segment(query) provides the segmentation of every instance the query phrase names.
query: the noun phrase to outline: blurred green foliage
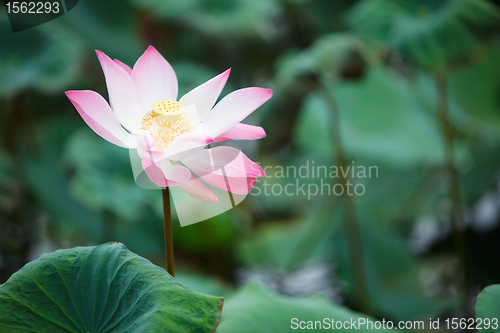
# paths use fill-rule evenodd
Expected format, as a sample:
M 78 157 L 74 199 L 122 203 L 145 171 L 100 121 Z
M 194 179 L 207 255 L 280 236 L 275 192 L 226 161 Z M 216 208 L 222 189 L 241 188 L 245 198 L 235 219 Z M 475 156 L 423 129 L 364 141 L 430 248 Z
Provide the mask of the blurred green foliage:
M 334 304 L 320 296 L 311 297 L 306 299 L 301 298 L 291 299 L 273 293 L 257 283 L 253 283 L 244 286 L 228 300 L 225 306 L 218 331 L 239 333 L 240 332 L 279 332 L 288 331 L 291 326 L 295 329 L 309 325 L 317 331 L 332 328 L 332 321 L 324 322 L 324 318 L 330 318 L 336 321 L 351 323 L 351 320 L 357 323 L 358 318 L 365 318 L 374 322 L 374 318 L 367 318 L 360 314 L 353 312 Z M 359 327 L 361 332 L 374 330 L 364 327 Z M 347 331 L 352 328 L 340 329 L 340 331 Z M 390 330 L 382 329 L 382 332 Z M 315 324 L 316 320 L 320 322 Z
M 390 46 L 422 67 L 438 70 L 454 63 L 469 60 L 481 47 L 481 40 L 500 27 L 500 18 L 497 7 L 486 1 L 468 0 L 446 1 L 421 1 L 423 2 L 388 0 L 378 0 L 376 1 L 365 1 L 358 4 L 350 11 L 348 18 L 349 24 L 354 30 L 384 41 Z
M 163 265 L 161 192 L 144 190 L 135 185 L 127 151 L 105 142 L 88 128 L 65 97 L 64 90 L 92 89 L 107 97 L 104 78 L 95 54 L 95 48 L 132 66 L 148 45 L 152 44 L 174 65 L 181 95 L 230 67 L 232 72 L 222 96 L 235 89 L 248 86 L 271 87 L 275 96 L 244 122 L 264 126 L 268 136 L 258 142 L 239 142 L 247 154 L 263 166 L 303 166 L 307 161 L 326 166 L 335 165 L 338 148 L 332 141 L 332 124 L 337 126 L 350 164 L 378 167 L 378 177 L 355 179 L 366 187 L 366 194 L 354 198 L 362 232 L 366 275 L 374 316 L 402 320 L 445 316 L 460 307 L 463 294 L 456 290 L 456 270 L 449 227 L 450 201 L 446 193 L 445 146 L 437 115 L 436 74 L 444 74 L 449 84 L 448 104 L 456 142 L 456 156 L 467 219 L 467 256 L 472 263 L 471 282 L 474 291 L 500 280 L 500 269 L 481 270 L 481 266 L 497 266 L 500 206 L 498 199 L 486 207 L 492 221 L 486 229 L 475 228 L 484 219 L 477 209 L 484 198 L 497 194 L 500 168 L 500 22 L 498 5 L 485 0 L 412 1 L 390 0 L 289 0 L 273 1 L 257 0 L 119 1 L 82 0 L 72 11 L 52 22 L 13 35 L 2 12 L 0 24 L 0 282 L 43 251 L 116 240 L 159 265 Z M 281 284 L 296 271 L 319 264 L 329 268 L 328 285 L 337 288 L 344 305 L 354 308 L 353 282 L 342 209 L 337 196 L 264 195 L 264 182 L 282 187 L 298 179 L 277 177 L 274 167 L 259 182 L 260 196 L 254 190 L 238 208 L 199 224 L 174 229 L 176 259 L 181 272 L 178 279 L 197 291 L 229 294 L 227 321 L 224 313 L 220 331 L 241 332 L 243 310 L 252 314 L 262 301 L 272 314 L 273 304 L 284 303 L 282 317 L 297 312 L 353 314 L 322 298 L 288 301 L 255 284 L 233 293 L 245 280 L 245 272 L 272 273 Z M 336 99 L 341 117 L 337 125 L 333 116 L 321 85 Z M 301 184 L 321 186 L 320 177 L 300 179 Z M 424 249 L 413 246 L 416 237 L 427 245 Z M 278 325 L 269 315 L 262 322 Z M 471 314 L 471 308 L 464 305 L 462 313 Z

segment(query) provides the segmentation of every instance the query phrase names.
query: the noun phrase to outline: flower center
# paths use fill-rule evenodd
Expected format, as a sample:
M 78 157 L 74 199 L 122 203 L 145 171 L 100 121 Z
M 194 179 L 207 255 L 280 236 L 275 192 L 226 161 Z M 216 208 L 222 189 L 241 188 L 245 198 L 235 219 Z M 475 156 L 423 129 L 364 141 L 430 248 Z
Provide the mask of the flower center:
M 153 110 L 147 113 L 142 120 L 140 129 L 148 132 L 155 141 L 155 145 L 151 149 L 156 150 L 165 151 L 166 149 L 175 138 L 189 132 L 192 127 L 191 122 L 184 115 L 184 107 L 179 102 L 167 99 L 163 99 L 154 103 L 152 108 Z
M 163 120 L 170 122 L 174 122 L 178 120 L 184 113 L 184 107 L 179 102 L 167 99 L 163 99 L 158 101 L 153 104 L 153 111 L 155 115 L 158 119 Z

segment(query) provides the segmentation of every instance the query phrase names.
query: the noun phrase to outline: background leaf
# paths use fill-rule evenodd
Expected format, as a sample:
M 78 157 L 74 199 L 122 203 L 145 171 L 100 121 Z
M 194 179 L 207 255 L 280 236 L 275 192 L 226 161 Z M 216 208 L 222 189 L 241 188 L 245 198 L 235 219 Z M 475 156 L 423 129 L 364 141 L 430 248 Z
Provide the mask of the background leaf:
M 500 285 L 491 285 L 483 290 L 477 297 L 476 306 L 476 317 L 480 318 L 484 321 L 481 326 L 480 332 L 500 332 L 500 323 L 497 321 L 500 321 L 500 315 L 499 311 L 500 307 Z M 497 325 L 488 325 L 489 327 L 487 329 L 484 322 L 486 318 L 489 319 L 490 324 L 495 317 Z
M 58 92 L 70 83 L 75 80 L 80 71 L 80 63 L 82 59 L 82 43 L 78 37 L 54 22 L 14 34 L 9 31 L 8 22 L 2 18 L 0 22 L 0 31 L 2 35 L 0 39 L 0 96 L 10 96 L 22 89 L 33 87 L 44 92 Z
M 124 149 L 109 144 L 93 133 L 84 128 L 70 137 L 68 141 L 64 157 L 69 167 L 74 170 L 74 176 L 71 180 L 71 189 L 75 196 L 88 207 L 95 211 L 108 210 L 122 219 L 130 222 L 138 220 L 146 205 L 151 199 L 153 191 L 146 191 L 135 184 L 132 179 L 131 163 L 128 149 Z M 122 193 L 118 197 L 117 193 Z
M 442 160 L 441 138 L 438 125 L 412 92 L 410 84 L 386 68 L 378 67 L 370 71 L 364 80 L 332 86 L 330 88 L 337 100 L 341 115 L 341 131 L 346 151 L 353 156 L 364 156 L 374 160 L 389 162 L 403 166 L 421 163 L 435 163 Z M 297 137 L 299 145 L 305 149 L 325 154 L 331 151 L 327 125 L 328 116 L 332 111 L 322 95 L 316 93 L 309 96 L 304 103 L 302 111 L 302 121 L 298 122 Z
M 358 318 L 369 318 L 365 315 L 359 314 L 341 306 L 332 303 L 320 296 L 315 296 L 307 298 L 292 298 L 278 295 L 268 290 L 258 283 L 252 283 L 243 287 L 233 296 L 227 301 L 223 313 L 220 326 L 217 332 L 224 333 L 290 332 L 296 331 L 290 327 L 292 318 L 307 321 L 320 321 L 322 324 L 324 318 L 334 319 L 336 321 L 357 321 Z M 358 327 L 357 331 L 365 332 L 376 331 Z M 340 329 L 336 331 L 346 332 L 351 330 Z M 318 326 L 317 331 L 322 330 Z M 385 330 L 375 330 L 383 332 L 387 330 Z
M 397 0 L 365 0 L 356 5 L 347 18 L 351 27 L 355 30 L 378 39 L 384 40 L 391 46 L 424 68 L 441 69 L 451 63 L 466 60 L 480 47 L 481 41 L 486 35 L 494 33 L 499 26 L 500 14 L 497 8 L 487 1 L 479 0 L 449 0 L 429 2 L 425 1 Z
M 498 96 L 500 89 L 500 67 L 498 63 L 500 59 L 500 47 L 497 45 L 493 45 L 480 61 L 468 67 L 454 73 L 450 78 L 450 93 L 460 106 L 470 117 L 469 124 L 473 126 L 473 130 L 481 129 L 482 134 L 500 136 L 500 100 Z

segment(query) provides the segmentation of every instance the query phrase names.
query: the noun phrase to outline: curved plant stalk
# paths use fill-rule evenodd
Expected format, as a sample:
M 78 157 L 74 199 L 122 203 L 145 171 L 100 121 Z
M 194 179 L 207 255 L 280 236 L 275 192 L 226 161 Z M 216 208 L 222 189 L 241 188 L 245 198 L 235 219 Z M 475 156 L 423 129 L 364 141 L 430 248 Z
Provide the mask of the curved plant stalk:
M 304 263 L 307 259 L 311 257 L 319 245 L 321 240 L 328 231 L 331 225 L 331 221 L 325 216 L 334 216 L 339 209 L 337 200 L 333 203 L 329 200 L 324 200 L 318 208 L 317 212 L 324 212 L 325 217 L 324 222 L 311 224 L 304 232 L 305 237 L 299 239 L 298 243 L 292 250 L 286 265 L 288 267 L 298 268 L 300 264 Z
M 451 204 L 451 218 L 453 234 L 453 239 L 456 255 L 459 261 L 459 268 L 462 273 L 459 278 L 459 284 L 467 294 L 470 291 L 467 271 L 466 254 L 466 243 L 464 230 L 465 222 L 464 213 L 462 203 L 462 196 L 458 171 L 456 163 L 455 150 L 455 141 L 453 127 L 449 116 L 448 95 L 448 87 L 446 74 L 442 72 L 435 75 L 436 87 L 438 91 L 438 103 L 437 107 L 439 120 L 445 145 L 445 170 L 447 174 L 448 188 L 448 193 Z
M 355 201 L 353 196 L 349 196 L 345 190 L 340 197 L 341 201 L 348 244 L 350 267 L 353 281 L 354 301 L 359 310 L 370 315 L 372 307 L 369 291 L 366 279 L 365 264 L 361 231 L 358 220 Z M 324 83 L 320 83 L 324 95 L 330 107 L 332 116 L 331 127 L 332 141 L 335 148 L 334 157 L 340 168 L 346 171 L 349 165 L 345 151 L 342 142 L 340 128 L 340 112 L 335 98 Z M 349 176 L 342 173 L 339 178 L 339 183 L 345 186 L 349 180 Z
M 171 217 L 171 210 L 169 188 L 162 188 L 163 213 L 164 229 L 165 250 L 166 256 L 167 271 L 171 276 L 175 276 L 173 244 L 172 224 Z

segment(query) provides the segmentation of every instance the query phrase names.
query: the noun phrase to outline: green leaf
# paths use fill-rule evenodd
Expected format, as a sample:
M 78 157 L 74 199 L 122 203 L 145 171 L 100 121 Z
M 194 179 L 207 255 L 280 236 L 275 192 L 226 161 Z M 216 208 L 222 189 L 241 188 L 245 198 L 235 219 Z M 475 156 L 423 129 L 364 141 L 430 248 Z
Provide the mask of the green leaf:
M 222 306 L 222 298 L 206 295 L 191 291 L 178 282 L 165 271 L 143 258 L 127 250 L 122 243 L 108 243 L 94 247 L 80 247 L 48 253 L 28 264 L 15 274 L 4 284 L 0 286 L 0 326 L 2 333 L 25 332 L 83 332 L 103 333 L 110 332 L 213 332 L 217 326 Z
M 108 210 L 123 219 L 131 222 L 139 220 L 144 209 L 151 200 L 153 193 L 138 187 L 134 181 L 129 154 L 129 150 L 114 146 L 96 135 L 86 126 L 69 138 L 64 156 L 66 160 L 75 170 L 75 175 L 70 182 L 71 189 L 76 198 L 94 211 Z
M 361 2 L 349 13 L 348 20 L 354 30 L 384 41 L 423 67 L 433 69 L 440 69 L 451 63 L 459 62 L 470 58 L 480 45 L 482 38 L 498 29 L 500 14 L 497 8 L 487 1 L 479 0 L 453 0 L 434 2 L 428 2 L 404 0 L 366 0 Z
M 362 77 L 368 64 L 374 64 L 378 62 L 377 60 L 379 51 L 374 44 L 370 47 L 356 35 L 351 33 L 336 33 L 332 34 L 327 34 L 316 40 L 312 46 L 301 52 L 291 52 L 282 57 L 278 63 L 278 80 L 284 83 L 299 79 L 304 76 L 314 74 L 323 79 L 331 81 L 337 80 L 340 76 L 353 77 Z
M 294 137 L 299 147 L 308 152 L 326 156 L 332 156 L 333 152 L 332 142 L 333 138 L 330 132 L 331 111 L 322 98 L 315 94 L 307 98 L 300 114 L 295 131 L 296 132 Z
M 386 228 L 374 224 L 361 221 L 366 279 L 372 301 L 373 310 L 377 313 L 398 320 L 415 320 L 420 318 L 435 317 L 454 308 L 458 302 L 458 297 L 430 297 L 425 295 L 421 282 L 418 278 L 422 271 L 422 263 L 412 256 L 404 239 Z M 332 242 L 335 247 L 333 251 L 336 255 L 339 276 L 349 282 L 353 281 L 351 274 L 351 265 L 349 261 L 348 246 L 344 223 L 342 224 Z M 353 283 L 349 284 L 351 294 Z
M 297 330 L 292 328 L 292 319 L 296 318 L 300 321 L 312 321 L 313 327 L 315 321 L 320 321 L 322 325 L 324 319 L 328 318 L 327 322 L 331 325 L 331 320 L 340 321 L 357 322 L 358 318 L 363 318 L 376 321 L 366 315 L 357 313 L 339 305 L 332 303 L 322 296 L 315 296 L 307 298 L 294 298 L 277 295 L 259 284 L 251 283 L 243 287 L 232 297 L 226 302 L 218 333 L 237 333 L 242 332 L 246 333 L 279 332 L 293 332 Z M 358 331 L 365 332 L 372 331 L 383 332 L 388 330 L 380 330 L 368 329 L 364 326 L 356 326 Z M 336 331 L 346 332 L 351 330 L 340 329 Z M 317 326 L 316 331 L 323 329 Z M 322 328 L 328 329 L 326 325 Z
M 460 106 L 471 118 L 468 123 L 484 132 L 488 131 L 500 138 L 500 100 L 497 95 L 500 90 L 500 48 L 497 46 L 489 49 L 486 55 L 481 61 L 453 74 L 450 78 L 450 96 L 457 101 Z
M 246 266 L 275 271 L 290 271 L 307 263 L 323 262 L 332 258 L 332 247 L 331 240 L 333 232 L 338 229 L 337 214 L 331 209 L 323 212 L 318 205 L 314 206 L 308 205 L 315 208 L 301 221 L 286 221 L 282 222 L 268 221 L 257 229 L 252 237 L 244 240 L 238 244 L 238 255 L 240 259 Z
M 500 332 L 500 326 L 498 322 L 500 317 L 500 285 L 492 285 L 486 288 L 478 295 L 476 303 L 476 317 L 483 320 L 482 325 L 482 329 L 480 329 L 480 332 Z M 490 325 L 486 325 L 486 320 L 487 318 Z M 496 319 L 496 325 L 491 321 Z
M 62 121 L 52 118 L 50 122 L 38 123 L 34 137 L 22 136 L 18 143 L 23 148 L 21 152 L 21 169 L 24 178 L 32 193 L 43 206 L 45 211 L 55 218 L 61 227 L 71 227 L 77 229 L 79 236 L 84 235 L 95 241 L 99 239 L 100 228 L 102 221 L 101 216 L 87 209 L 74 199 L 69 190 L 68 181 L 64 174 L 60 162 L 60 150 L 70 132 L 75 131 L 75 123 L 66 120 Z M 32 146 L 33 142 L 37 143 L 38 151 L 34 151 Z
M 248 266 L 281 274 L 293 272 L 294 268 L 313 263 L 331 261 L 336 268 L 335 274 L 342 280 L 346 295 L 352 295 L 352 278 L 345 227 L 338 215 L 330 211 L 309 215 L 306 220 L 299 223 L 275 224 L 267 223 L 260 227 L 254 237 L 239 244 L 239 257 Z M 379 223 L 375 226 L 368 223 L 361 223 L 362 231 L 366 276 L 373 308 L 376 314 L 399 320 L 413 320 L 426 317 L 435 317 L 455 306 L 457 299 L 449 297 L 433 298 L 426 296 L 418 278 L 424 264 L 412 256 L 404 240 Z
M 414 93 L 410 84 L 399 76 L 383 67 L 378 67 L 370 71 L 364 80 L 334 86 L 330 89 L 337 100 L 341 119 L 341 134 L 347 152 L 352 156 L 360 156 L 380 161 L 384 161 L 403 166 L 409 166 L 422 163 L 435 163 L 441 161 L 443 157 L 442 140 L 438 125 Z M 298 144 L 306 151 L 310 150 L 325 153 L 332 152 L 326 121 L 331 110 L 329 105 L 321 94 L 311 94 L 304 103 L 301 116 L 302 121 L 298 123 L 297 136 Z
M 44 92 L 59 92 L 76 78 L 79 72 L 79 67 L 82 56 L 82 45 L 79 39 L 73 34 L 54 22 L 49 23 L 15 34 L 11 32 L 7 21 L 0 19 L 0 32 L 3 36 L 0 40 L 0 96 L 10 96 L 22 89 L 33 87 Z
M 355 199 L 357 203 L 362 208 L 359 213 L 361 219 L 384 226 L 402 228 L 409 228 L 414 224 L 416 216 L 436 214 L 436 210 L 439 203 L 440 189 L 446 185 L 441 173 L 431 167 L 427 168 L 416 165 L 410 168 L 402 168 L 398 165 L 380 163 L 356 158 L 356 164 L 360 165 L 371 166 L 375 165 L 379 171 L 379 177 L 373 176 L 363 183 L 366 189 L 366 194 Z

